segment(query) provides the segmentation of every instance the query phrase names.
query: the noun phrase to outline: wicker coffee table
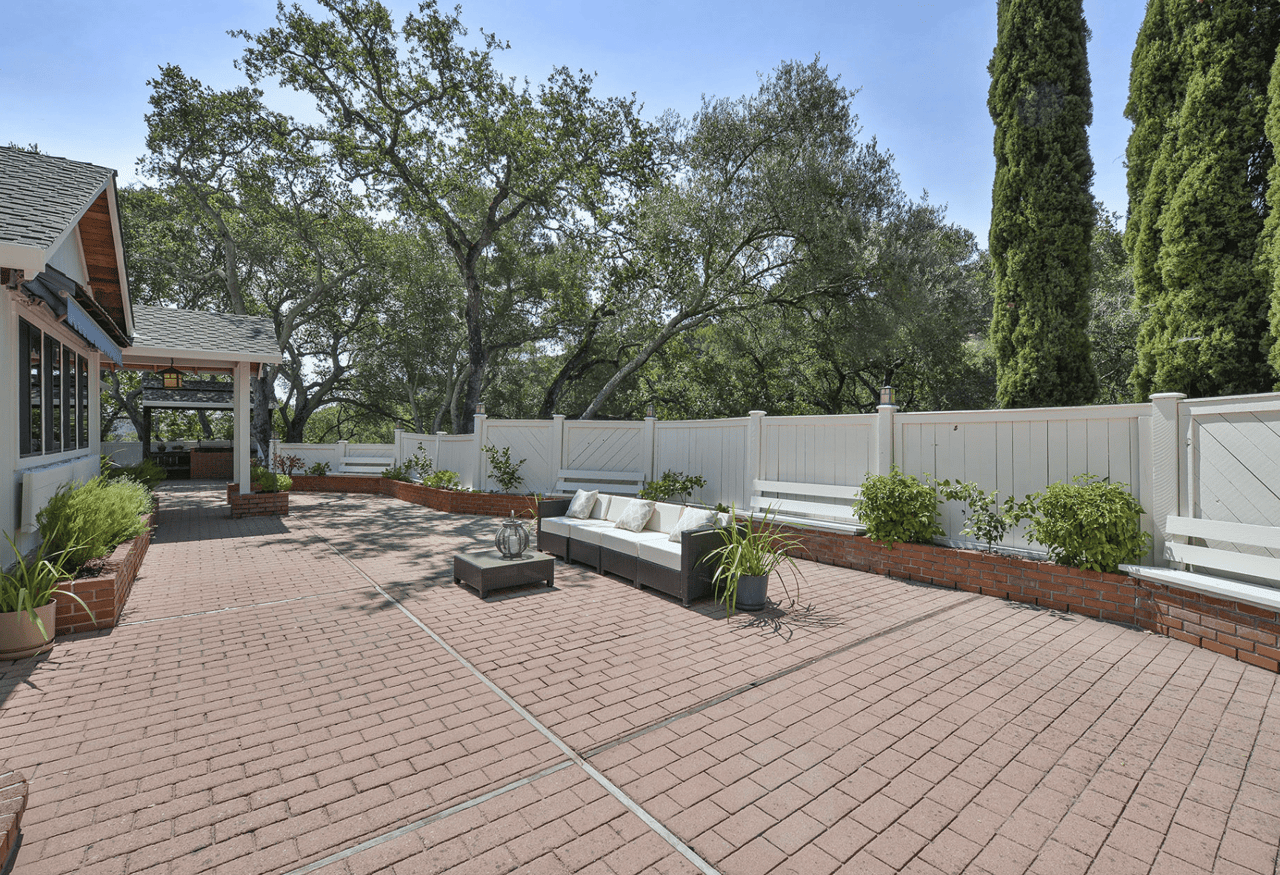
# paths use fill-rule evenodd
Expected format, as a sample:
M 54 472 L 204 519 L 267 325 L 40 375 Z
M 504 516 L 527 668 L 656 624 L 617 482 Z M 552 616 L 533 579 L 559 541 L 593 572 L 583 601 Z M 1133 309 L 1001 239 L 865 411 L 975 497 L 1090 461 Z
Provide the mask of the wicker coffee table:
M 517 559 L 506 560 L 494 549 L 486 551 L 454 555 L 454 583 L 464 583 L 478 590 L 480 597 L 484 598 L 493 590 L 521 586 L 544 581 L 548 587 L 554 586 L 554 557 L 536 552 L 527 552 Z

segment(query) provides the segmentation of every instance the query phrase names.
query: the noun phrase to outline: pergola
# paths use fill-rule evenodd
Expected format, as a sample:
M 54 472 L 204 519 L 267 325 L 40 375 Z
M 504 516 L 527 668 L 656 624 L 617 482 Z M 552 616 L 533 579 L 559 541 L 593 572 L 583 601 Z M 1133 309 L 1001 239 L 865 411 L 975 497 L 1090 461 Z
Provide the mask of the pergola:
M 229 409 L 233 412 L 233 479 L 245 494 L 250 490 L 250 376 L 258 373 L 262 366 L 282 363 L 273 322 L 267 318 L 139 305 L 133 305 L 133 343 L 122 350 L 122 368 L 133 370 L 159 372 L 172 368 L 190 374 L 231 374 L 233 378 L 229 400 L 224 389 L 216 397 L 192 388 L 190 395 L 154 396 L 151 403 L 144 399 L 144 417 L 149 421 L 149 409 L 162 407 Z M 150 437 L 148 425 L 144 451 L 149 452 Z

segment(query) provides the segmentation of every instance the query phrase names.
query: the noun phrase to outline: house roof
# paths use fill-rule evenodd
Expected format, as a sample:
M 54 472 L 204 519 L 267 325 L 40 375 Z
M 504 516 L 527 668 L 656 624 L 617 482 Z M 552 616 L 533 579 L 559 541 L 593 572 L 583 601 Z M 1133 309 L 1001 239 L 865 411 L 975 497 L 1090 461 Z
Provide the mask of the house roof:
M 199 361 L 220 359 L 261 363 L 279 363 L 282 359 L 273 322 L 269 318 L 141 305 L 133 307 L 134 324 L 133 345 L 126 355 L 126 360 L 161 357 Z
M 12 147 L 0 147 L 0 204 L 7 205 L 0 213 L 0 241 L 48 249 L 85 212 L 114 177 L 114 170 L 82 162 L 30 152 Z

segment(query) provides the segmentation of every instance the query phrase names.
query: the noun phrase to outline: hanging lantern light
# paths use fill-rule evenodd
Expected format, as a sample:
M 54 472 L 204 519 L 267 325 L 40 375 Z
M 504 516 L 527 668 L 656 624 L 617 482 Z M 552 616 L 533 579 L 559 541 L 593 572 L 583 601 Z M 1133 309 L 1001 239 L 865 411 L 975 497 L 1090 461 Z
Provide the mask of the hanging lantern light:
M 181 389 L 183 386 L 183 376 L 182 372 L 174 367 L 174 360 L 171 358 L 171 366 L 160 371 L 159 374 L 163 381 L 163 388 L 168 389 Z
M 502 558 L 509 560 L 520 558 L 525 550 L 529 545 L 529 536 L 528 531 L 522 522 L 514 517 L 514 510 L 510 518 L 503 521 L 496 535 L 495 544 Z

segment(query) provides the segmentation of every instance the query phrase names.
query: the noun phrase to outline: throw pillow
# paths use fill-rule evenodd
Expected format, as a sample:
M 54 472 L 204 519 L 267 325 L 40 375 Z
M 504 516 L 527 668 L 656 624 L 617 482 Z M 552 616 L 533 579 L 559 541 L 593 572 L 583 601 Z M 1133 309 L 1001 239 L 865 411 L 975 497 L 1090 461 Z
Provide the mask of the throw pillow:
M 684 531 L 701 527 L 712 523 L 716 517 L 715 510 L 686 508 L 673 529 L 669 539 L 671 542 L 680 543 L 682 539 L 681 536 Z
M 656 502 L 652 501 L 636 499 L 631 501 L 629 505 L 616 522 L 615 527 L 634 532 L 641 532 L 654 512 Z
M 573 498 L 565 516 L 580 519 L 589 519 L 598 497 L 598 490 L 588 492 L 583 490 L 578 490 Z

